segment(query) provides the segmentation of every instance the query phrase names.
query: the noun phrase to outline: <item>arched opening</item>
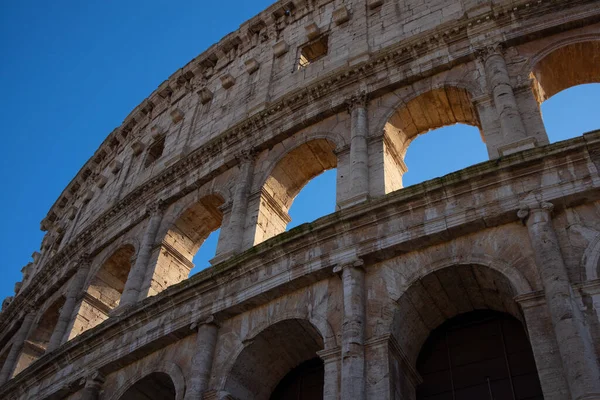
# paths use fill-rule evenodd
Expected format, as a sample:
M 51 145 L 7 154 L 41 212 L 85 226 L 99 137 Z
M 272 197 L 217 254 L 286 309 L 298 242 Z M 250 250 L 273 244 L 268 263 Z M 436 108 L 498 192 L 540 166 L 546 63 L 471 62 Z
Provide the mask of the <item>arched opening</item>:
M 444 323 L 430 334 L 422 349 L 417 362 L 417 369 L 424 381 L 417 389 L 417 400 L 442 399 L 467 399 L 526 400 L 543 399 L 533 354 L 527 335 L 520 322 L 508 314 L 490 311 L 474 311 L 455 317 Z
M 503 397 L 505 386 L 500 385 L 500 378 L 512 379 L 513 375 L 485 375 L 483 384 L 480 380 L 470 381 L 465 377 L 460 385 L 456 382 L 448 388 L 446 377 L 452 372 L 446 356 L 439 351 L 442 341 L 428 347 L 426 340 L 436 341 L 440 336 L 437 332 L 445 332 L 449 329 L 467 329 L 470 323 L 474 328 L 474 336 L 478 335 L 477 326 L 484 326 L 489 315 L 502 316 L 492 320 L 492 325 L 500 323 L 509 347 L 506 355 L 510 358 L 519 355 L 522 350 L 530 357 L 531 347 L 525 334 L 522 314 L 519 306 L 515 301 L 516 292 L 510 281 L 500 272 L 481 265 L 460 265 L 434 271 L 411 284 L 398 301 L 392 328 L 393 333 L 406 358 L 398 360 L 398 364 L 409 363 L 391 372 L 396 386 L 415 393 L 418 399 L 489 399 L 489 390 L 484 398 L 469 393 L 470 388 L 488 387 L 487 377 L 489 376 L 495 399 L 538 399 L 540 384 L 535 367 L 530 364 L 511 367 L 510 373 L 514 373 L 513 386 L 518 397 Z M 496 340 L 502 340 L 497 329 L 491 333 L 480 332 L 484 353 L 489 350 L 489 354 L 481 354 L 482 359 L 469 359 L 473 354 L 466 350 L 462 353 L 451 354 L 461 372 L 469 375 L 470 361 L 485 362 L 495 357 L 499 348 L 491 340 L 487 342 L 482 339 L 490 335 Z M 406 371 L 415 368 L 421 375 L 425 386 L 415 386 L 413 377 L 407 375 Z M 518 330 L 518 338 L 513 340 L 506 336 L 515 333 L 509 329 Z M 472 379 L 482 378 L 473 371 Z M 532 397 L 523 397 L 522 393 L 529 393 Z M 531 363 L 533 358 L 527 358 L 527 362 Z
M 270 400 L 287 400 L 291 399 L 298 400 L 310 400 L 323 398 L 324 374 L 324 363 L 320 358 L 316 357 L 304 362 L 288 373 L 279 383 L 271 395 Z
M 15 376 L 25 369 L 44 354 L 50 341 L 51 337 L 58 322 L 60 311 L 65 302 L 65 299 L 62 295 L 59 299 L 55 300 L 50 307 L 48 307 L 37 323 L 36 327 L 25 341 L 14 371 L 13 376 Z
M 260 202 L 258 208 L 258 214 L 253 244 L 255 245 L 284 232 L 291 221 L 289 211 L 296 197 L 309 181 L 326 171 L 337 168 L 337 157 L 335 153 L 335 144 L 325 139 L 316 139 L 307 142 L 297 147 L 288 153 L 275 166 L 266 180 L 260 193 Z
M 91 281 L 81 301 L 72 327 L 69 331 L 68 340 L 98 325 L 107 319 L 111 310 L 115 309 L 118 305 L 131 269 L 134 262 L 135 248 L 128 244 L 115 251 L 104 263 Z
M 138 381 L 125 392 L 118 400 L 176 400 L 176 388 L 171 378 L 165 373 L 157 372 L 149 375 Z
M 279 322 L 269 327 L 253 338 L 238 356 L 226 380 L 224 390 L 237 400 L 276 400 L 284 398 L 305 399 L 318 399 L 323 397 L 324 368 L 322 361 L 317 356 L 317 352 L 323 349 L 323 339 L 313 325 L 304 320 L 293 319 Z
M 533 91 L 541 110 L 548 136 L 551 142 L 568 139 L 596 129 L 600 128 L 600 118 L 597 114 L 597 100 L 600 96 L 600 40 L 594 40 L 569 44 L 556 49 L 546 55 L 533 66 L 531 76 L 533 83 Z
M 223 220 L 223 213 L 220 208 L 224 203 L 223 198 L 214 194 L 203 197 L 183 211 L 171 225 L 163 239 L 160 247 L 153 256 L 156 263 L 156 267 L 150 295 L 158 293 L 170 286 L 188 278 L 191 274 L 207 267 L 209 261 L 215 254 L 218 236 Z M 195 268 L 196 264 L 199 268 Z
M 488 157 L 482 134 L 478 113 L 467 90 L 460 88 L 448 86 L 426 92 L 403 104 L 392 116 L 386 124 L 384 130 L 384 141 L 386 192 L 403 188 L 408 183 L 413 184 L 458 170 L 478 162 L 486 161 Z M 407 175 L 408 180 L 404 183 L 404 174 L 408 171 L 414 171 Z M 407 151 L 414 140 L 409 156 Z

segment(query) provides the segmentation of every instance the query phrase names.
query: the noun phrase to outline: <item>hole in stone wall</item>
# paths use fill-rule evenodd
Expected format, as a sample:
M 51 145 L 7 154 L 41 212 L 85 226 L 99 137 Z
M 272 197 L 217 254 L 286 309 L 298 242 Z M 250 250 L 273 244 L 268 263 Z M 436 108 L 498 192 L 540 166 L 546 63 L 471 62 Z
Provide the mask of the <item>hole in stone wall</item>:
M 541 104 L 542 115 L 547 134 L 551 143 L 572 138 L 594 130 L 600 129 L 600 116 L 597 109 L 597 103 L 600 98 L 600 84 L 596 83 L 575 86 L 557 93 L 549 99 Z
M 132 245 L 125 245 L 113 253 L 104 263 L 100 268 L 92 280 L 79 304 L 75 319 L 69 333 L 69 340 L 86 331 L 98 325 L 108 318 L 110 311 L 118 306 L 126 284 L 130 270 L 134 261 L 135 249 Z
M 331 169 L 317 176 L 307 183 L 302 189 L 296 197 L 289 210 L 291 221 L 285 230 L 290 230 L 299 225 L 312 222 L 319 218 L 335 212 L 336 202 L 336 179 L 337 169 Z
M 306 67 L 319 59 L 324 56 L 328 53 L 328 35 L 324 35 L 301 47 L 299 50 L 298 66 L 297 69 L 299 70 Z
M 218 195 L 209 195 L 202 198 L 183 211 L 172 224 L 162 241 L 161 251 L 157 257 L 156 280 L 163 282 L 165 286 L 160 288 L 161 290 L 207 268 L 210 264 L 210 260 L 215 256 L 218 239 L 223 218 L 223 213 L 220 207 L 224 204 L 224 200 Z
M 25 342 L 14 371 L 13 376 L 17 375 L 42 356 L 45 352 L 58 321 L 61 309 L 65 302 L 65 298 L 61 296 L 46 310 L 37 323 L 36 327 L 30 334 Z
M 193 259 L 194 267 L 190 272 L 189 276 L 194 275 L 204 270 L 210 266 L 210 260 L 214 258 L 216 253 L 217 245 L 220 232 L 220 229 L 218 229 L 209 234 L 209 235 L 203 243 Z
M 163 136 L 154 141 L 149 147 L 145 162 L 145 169 L 151 165 L 161 157 L 164 151 L 165 143 L 165 137 Z
M 404 161 L 408 169 L 406 173 L 402 176 L 403 186 L 406 187 L 439 177 L 488 160 L 487 149 L 481 138 L 478 128 L 463 124 L 456 124 L 431 131 L 426 134 L 420 135 L 413 140 L 408 147 Z
M 289 211 L 297 196 L 309 182 L 326 171 L 337 169 L 337 157 L 334 151 L 336 145 L 325 139 L 315 139 L 301 145 L 288 152 L 274 167 L 262 188 L 254 238 L 255 245 L 286 231 L 288 224 L 292 221 Z M 322 205 L 328 210 L 332 208 L 326 204 L 336 203 L 324 200 L 331 195 L 322 196 L 326 193 L 336 192 L 336 185 L 330 183 L 328 187 L 320 186 L 305 203 L 311 208 L 304 208 L 308 213 L 294 222 L 294 226 L 304 222 L 312 221 L 315 216 L 321 216 L 321 211 L 314 212 Z M 326 175 L 331 182 L 332 175 Z
M 453 172 L 488 159 L 488 154 L 479 129 L 480 125 L 478 113 L 467 90 L 452 86 L 447 86 L 425 92 L 400 105 L 385 126 L 384 155 L 384 165 L 386 177 L 386 193 Z

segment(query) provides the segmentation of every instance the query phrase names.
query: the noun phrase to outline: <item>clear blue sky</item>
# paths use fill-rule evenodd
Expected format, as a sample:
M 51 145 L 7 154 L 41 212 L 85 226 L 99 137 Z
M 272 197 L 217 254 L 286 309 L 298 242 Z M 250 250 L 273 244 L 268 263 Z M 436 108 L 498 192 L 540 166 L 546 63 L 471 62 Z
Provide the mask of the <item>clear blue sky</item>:
M 270 4 L 271 0 L 209 2 L 201 1 L 66 1 L 3 0 L 0 5 L 0 85 L 4 90 L 0 101 L 2 150 L 0 174 L 3 184 L 0 200 L 3 215 L 0 233 L 2 256 L 0 290 L 0 300 L 13 293 L 13 284 L 21 279 L 20 269 L 30 261 L 30 255 L 39 248 L 42 237 L 39 223 L 63 189 L 103 140 L 129 113 L 134 107 L 171 74 L 216 41 Z M 410 146 L 406 160 L 411 171 L 404 176 L 407 186 L 487 159 L 485 149 L 477 130 L 456 125 L 420 137 Z M 600 85 L 589 85 L 563 92 L 544 104 L 545 121 L 552 141 L 569 138 L 600 127 L 596 104 L 600 95 Z M 313 180 L 297 198 L 291 211 L 294 225 L 309 221 L 333 211 L 335 173 L 331 171 Z M 194 261 L 202 268 L 214 254 L 214 235 L 202 248 Z

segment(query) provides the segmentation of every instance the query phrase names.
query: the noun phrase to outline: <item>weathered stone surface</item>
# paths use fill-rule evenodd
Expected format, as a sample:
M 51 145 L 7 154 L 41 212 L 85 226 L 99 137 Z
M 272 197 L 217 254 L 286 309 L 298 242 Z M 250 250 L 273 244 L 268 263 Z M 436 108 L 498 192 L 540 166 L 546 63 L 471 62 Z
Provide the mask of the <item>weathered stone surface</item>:
M 549 146 L 539 108 L 540 102 L 575 84 L 600 81 L 598 41 L 600 12 L 597 1 L 358 1 L 277 2 L 171 76 L 113 131 L 57 200 L 40 225 L 47 234 L 11 300 L 4 301 L 0 318 L 0 399 L 125 399 L 140 395 L 169 399 L 268 399 L 296 374 L 318 371 L 323 399 L 416 399 L 420 383 L 427 385 L 429 373 L 418 361 L 429 336 L 447 322 L 487 309 L 511 316 L 530 336 L 522 347 L 536 363 L 527 381 L 548 399 L 600 399 L 600 217 L 600 132 Z M 491 161 L 403 190 L 404 156 L 411 141 L 421 133 L 458 122 L 479 127 Z M 285 233 L 290 205 L 303 186 L 321 172 L 337 168 L 336 213 Z M 188 279 L 193 257 L 210 233 L 222 229 L 212 267 Z M 326 54 L 305 54 L 307 40 L 327 36 Z

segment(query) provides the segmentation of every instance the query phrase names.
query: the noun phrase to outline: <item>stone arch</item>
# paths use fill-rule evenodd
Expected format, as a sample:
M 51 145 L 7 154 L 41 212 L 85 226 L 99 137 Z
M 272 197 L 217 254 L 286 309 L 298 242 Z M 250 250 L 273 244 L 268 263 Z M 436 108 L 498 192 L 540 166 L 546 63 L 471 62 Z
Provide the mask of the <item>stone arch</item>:
M 471 265 L 478 265 L 496 271 L 507 279 L 514 288 L 517 295 L 529 293 L 534 291 L 531 284 L 527 279 L 520 271 L 509 264 L 498 258 L 493 256 L 480 254 L 481 255 L 471 255 L 467 258 L 461 257 L 453 257 L 435 260 L 427 264 L 407 277 L 407 282 L 403 289 L 406 290 L 415 282 L 430 274 L 440 270 L 456 266 Z M 399 302 L 399 297 L 393 300 Z
M 169 207 L 162 221 L 157 238 L 156 248 L 152 255 L 150 263 L 156 267 L 150 295 L 160 292 L 170 286 L 188 278 L 190 272 L 194 267 L 193 258 L 209 235 L 221 227 L 224 222 L 224 214 L 222 208 L 229 200 L 228 194 L 218 188 L 208 190 L 199 190 L 188 195 Z
M 491 310 L 509 314 L 523 322 L 523 317 L 519 307 L 514 298 L 528 287 L 521 282 L 520 287 L 513 284 L 515 278 L 506 275 L 498 269 L 479 264 L 471 264 L 445 265 L 440 263 L 410 280 L 396 302 L 391 331 L 407 358 L 411 368 L 415 367 L 418 354 L 423 344 L 431 332 L 446 321 L 458 315 L 478 310 Z M 412 321 L 409 327 L 401 321 Z
M 600 34 L 588 34 L 574 36 L 557 41 L 547 46 L 531 57 L 527 66 L 529 75 L 532 80 L 534 93 L 539 104 L 560 92 L 574 86 L 589 83 L 600 83 Z
M 68 330 L 68 340 L 98 325 L 107 319 L 111 311 L 118 306 L 131 270 L 134 264 L 137 251 L 133 244 L 122 242 L 111 247 L 94 267 L 87 280 L 84 293 L 78 305 L 76 314 Z
M 369 113 L 374 122 L 371 127 L 369 135 L 378 136 L 385 130 L 386 126 L 390 120 L 401 108 L 406 106 L 410 102 L 429 92 L 438 91 L 447 88 L 452 88 L 466 92 L 470 100 L 477 98 L 483 94 L 479 80 L 482 78 L 472 64 L 473 68 L 459 67 L 447 72 L 439 74 L 433 77 L 419 81 L 409 86 L 396 90 L 392 93 L 374 99 L 370 102 L 369 107 L 375 109 Z
M 137 383 L 150 376 L 153 374 L 163 374 L 169 377 L 175 389 L 175 400 L 183 400 L 186 389 L 186 384 L 184 375 L 180 367 L 176 363 L 164 361 L 157 365 L 150 365 L 138 370 L 128 379 L 122 384 L 119 387 L 109 399 L 110 400 L 121 400 L 122 396 Z
M 293 150 L 309 142 L 316 140 L 325 140 L 331 142 L 334 146 L 334 151 L 337 152 L 349 145 L 342 135 L 338 133 L 315 130 L 315 131 L 302 132 L 302 139 L 294 142 L 294 146 L 290 148 L 282 146 L 276 146 L 266 160 L 261 165 L 262 174 L 255 179 L 254 182 L 252 191 L 254 192 L 259 190 L 267 179 L 277 164 L 289 154 Z
M 286 320 L 306 320 L 315 328 L 323 339 L 324 349 L 331 349 L 337 347 L 337 340 L 334 332 L 330 324 L 325 317 L 317 314 L 303 315 L 299 312 L 289 311 L 279 315 L 273 319 L 265 320 L 258 324 L 251 330 L 247 334 L 245 340 L 250 340 L 255 337 L 270 326 Z M 245 346 L 241 345 L 239 351 Z
M 259 332 L 253 331 L 249 339 L 245 340 L 233 355 L 224 375 L 220 381 L 219 390 L 225 392 L 239 400 L 268 400 L 271 394 L 281 380 L 291 371 L 302 363 L 317 357 L 317 352 L 324 349 L 324 340 L 318 328 L 306 319 L 283 319 L 275 323 L 270 324 Z M 249 364 L 253 368 L 248 368 Z
M 371 130 L 371 135 L 381 139 L 381 144 L 377 143 L 380 160 L 371 161 L 381 165 L 380 169 L 382 176 L 372 177 L 371 180 L 383 180 L 385 189 L 376 194 L 381 195 L 403 188 L 403 174 L 409 170 L 404 161 L 408 147 L 415 138 L 432 130 L 456 124 L 464 124 L 478 128 L 483 141 L 483 133 L 478 108 L 473 100 L 479 89 L 475 86 L 477 77 L 473 77 L 474 83 L 466 83 L 460 78 L 451 80 L 428 81 L 419 85 L 415 84 L 374 100 L 369 104 L 369 112 L 374 120 L 374 130 Z M 465 74 L 473 72 L 468 70 Z
M 24 343 L 20 355 L 13 373 L 13 377 L 17 375 L 38 359 L 44 355 L 58 321 L 60 314 L 60 310 L 66 301 L 65 296 L 61 294 L 52 301 L 48 302 L 45 307 L 40 310 L 38 318 L 34 323 L 34 328 L 30 331 L 28 336 Z
M 258 182 L 259 187 L 251 198 L 251 202 L 255 205 L 250 207 L 251 211 L 249 217 L 251 221 L 255 221 L 252 241 L 252 245 L 258 244 L 285 231 L 287 225 L 291 220 L 288 214 L 289 209 L 294 199 L 305 185 L 311 180 L 327 170 L 336 168 L 338 164 L 336 149 L 339 144 L 331 141 L 329 136 L 325 138 L 318 138 L 316 134 L 314 137 L 299 144 L 293 148 L 280 151 L 262 165 L 265 166 L 263 175 Z
M 580 263 L 580 269 L 584 272 L 586 280 L 594 280 L 600 278 L 600 233 L 598 233 L 590 242 L 585 250 Z

